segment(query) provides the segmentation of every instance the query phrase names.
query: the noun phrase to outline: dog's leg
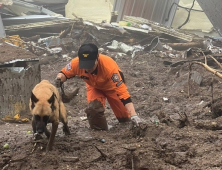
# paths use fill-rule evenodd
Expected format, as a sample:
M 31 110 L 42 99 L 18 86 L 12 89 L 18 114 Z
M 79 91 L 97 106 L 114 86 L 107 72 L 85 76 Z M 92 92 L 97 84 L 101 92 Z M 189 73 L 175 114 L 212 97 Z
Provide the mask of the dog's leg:
M 35 118 L 32 118 L 32 122 L 33 134 L 37 133 L 36 132 L 36 123 L 34 119 Z
M 46 137 L 47 135 L 48 140 L 50 137 L 50 133 L 48 129 L 47 128 L 46 126 L 44 130 Z
M 66 135 L 70 135 L 70 131 L 68 125 L 67 118 L 63 119 L 65 118 L 61 118 L 61 122 L 63 123 L 63 131 L 65 134 Z
M 65 134 L 66 135 L 70 135 L 70 131 L 68 126 L 67 123 L 61 122 L 64 124 L 63 127 L 63 131 Z
M 59 109 L 60 113 L 60 119 L 63 124 L 63 131 L 65 134 L 66 135 L 70 135 L 70 131 L 68 125 L 67 117 L 67 113 L 64 105 L 61 101 L 60 103 L 60 111 Z
M 52 129 L 48 144 L 47 145 L 47 151 L 51 151 L 52 149 L 53 144 L 56 132 L 57 132 L 59 122 L 53 122 L 52 125 Z

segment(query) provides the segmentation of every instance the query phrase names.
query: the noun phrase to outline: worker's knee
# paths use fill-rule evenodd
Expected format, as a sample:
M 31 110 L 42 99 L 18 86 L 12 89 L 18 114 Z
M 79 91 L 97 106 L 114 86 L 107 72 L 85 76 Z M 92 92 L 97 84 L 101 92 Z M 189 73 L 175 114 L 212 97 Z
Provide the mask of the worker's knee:
M 85 112 L 88 113 L 86 112 L 91 112 L 93 110 L 95 112 L 104 112 L 105 110 L 102 104 L 99 100 L 94 100 L 90 102 L 88 108 L 86 108 Z
M 92 129 L 103 130 L 108 130 L 108 127 L 106 119 L 104 113 L 105 110 L 101 102 L 97 100 L 95 100 L 89 103 L 89 107 L 85 109 L 86 115 L 87 113 L 87 118 L 90 126 Z

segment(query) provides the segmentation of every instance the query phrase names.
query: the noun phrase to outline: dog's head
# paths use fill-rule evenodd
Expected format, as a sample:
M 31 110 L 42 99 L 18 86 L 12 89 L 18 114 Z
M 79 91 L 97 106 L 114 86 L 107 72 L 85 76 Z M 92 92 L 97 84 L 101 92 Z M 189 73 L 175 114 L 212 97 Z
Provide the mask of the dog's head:
M 32 92 L 31 96 L 30 105 L 31 112 L 33 116 L 33 120 L 35 123 L 37 133 L 42 134 L 44 131 L 45 133 L 46 126 L 50 119 L 50 117 L 55 109 L 55 94 L 53 93 L 49 99 L 45 99 L 44 97 L 40 98 L 42 97 L 37 98 Z

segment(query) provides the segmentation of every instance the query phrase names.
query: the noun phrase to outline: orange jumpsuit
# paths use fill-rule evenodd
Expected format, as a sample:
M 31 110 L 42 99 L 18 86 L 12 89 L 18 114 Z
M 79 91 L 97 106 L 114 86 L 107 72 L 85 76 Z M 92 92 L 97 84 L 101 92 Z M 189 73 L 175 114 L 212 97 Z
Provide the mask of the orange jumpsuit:
M 105 105 L 105 99 L 107 99 L 115 115 L 119 120 L 123 119 L 127 119 L 131 117 L 124 105 L 122 101 L 125 101 L 131 102 L 130 95 L 124 82 L 123 78 L 120 73 L 121 71 L 116 62 L 111 58 L 105 55 L 99 54 L 98 61 L 98 65 L 96 69 L 96 72 L 92 73 L 88 73 L 83 69 L 79 69 L 79 58 L 77 57 L 73 59 L 72 60 L 69 64 L 60 71 L 68 78 L 68 79 L 77 75 L 78 76 L 83 79 L 86 83 L 87 89 L 87 99 L 88 103 L 97 99 L 98 100 L 103 104 L 103 108 Z

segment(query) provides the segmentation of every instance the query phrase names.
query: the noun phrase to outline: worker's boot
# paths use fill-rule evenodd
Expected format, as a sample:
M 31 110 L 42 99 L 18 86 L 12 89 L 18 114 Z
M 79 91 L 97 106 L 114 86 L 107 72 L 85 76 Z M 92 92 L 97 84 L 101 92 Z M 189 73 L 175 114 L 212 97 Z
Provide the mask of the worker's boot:
M 108 127 L 106 119 L 104 113 L 105 110 L 101 102 L 97 100 L 95 100 L 89 103 L 89 107 L 85 109 L 85 113 L 87 114 L 88 121 L 90 126 L 92 129 L 103 130 L 108 130 Z

